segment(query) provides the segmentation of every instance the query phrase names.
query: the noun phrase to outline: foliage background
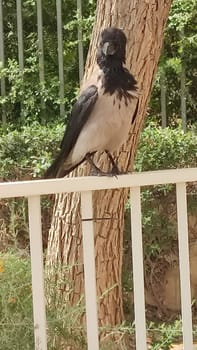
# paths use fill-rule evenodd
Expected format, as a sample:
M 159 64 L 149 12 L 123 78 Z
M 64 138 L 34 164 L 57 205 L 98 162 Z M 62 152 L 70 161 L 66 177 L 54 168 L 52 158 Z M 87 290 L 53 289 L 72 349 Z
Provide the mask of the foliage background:
M 6 113 L 8 121 L 18 125 L 30 124 L 35 121 L 45 123 L 66 121 L 59 114 L 59 107 L 60 103 L 59 94 L 56 18 L 56 1 L 43 0 L 43 32 L 44 46 L 45 84 L 39 84 L 39 74 L 38 59 L 39 55 L 37 42 L 36 11 L 36 0 L 23 0 L 23 26 L 25 67 L 22 73 L 19 68 L 18 61 L 16 8 L 12 0 L 4 1 L 3 6 L 4 21 L 5 67 L 0 67 L 0 77 L 6 77 L 6 96 L 0 99 L 0 106 Z M 197 70 L 197 36 L 196 32 L 197 20 L 197 4 L 195 0 L 174 0 L 172 6 L 166 30 L 163 50 L 160 60 L 149 109 L 149 119 L 155 119 L 161 123 L 161 109 L 160 96 L 161 84 L 165 85 L 167 96 L 166 106 L 169 125 L 174 126 L 180 117 L 181 99 L 180 95 L 181 73 L 182 65 L 184 65 L 186 73 L 186 82 L 185 86 L 187 105 L 187 118 L 189 123 L 196 121 L 197 106 L 196 102 Z M 76 9 L 76 3 L 70 0 L 62 0 L 63 37 L 63 48 L 65 91 L 65 96 L 64 100 L 66 115 L 69 111 L 78 90 L 79 73 L 78 64 L 77 29 L 78 25 L 82 26 L 83 34 L 84 56 L 86 56 L 93 23 L 96 0 L 83 0 L 83 20 L 79 19 Z M 41 99 L 45 102 L 45 109 L 41 109 Z M 164 75 L 164 83 L 160 77 Z

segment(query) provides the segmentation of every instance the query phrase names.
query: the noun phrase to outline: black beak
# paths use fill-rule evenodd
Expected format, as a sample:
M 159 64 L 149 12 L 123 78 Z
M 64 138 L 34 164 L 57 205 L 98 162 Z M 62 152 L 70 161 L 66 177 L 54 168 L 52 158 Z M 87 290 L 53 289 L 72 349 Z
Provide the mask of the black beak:
M 113 43 L 114 42 L 105 42 L 102 48 L 102 50 L 105 56 L 110 56 L 114 55 L 114 54 L 116 50 L 115 51 L 115 47 Z

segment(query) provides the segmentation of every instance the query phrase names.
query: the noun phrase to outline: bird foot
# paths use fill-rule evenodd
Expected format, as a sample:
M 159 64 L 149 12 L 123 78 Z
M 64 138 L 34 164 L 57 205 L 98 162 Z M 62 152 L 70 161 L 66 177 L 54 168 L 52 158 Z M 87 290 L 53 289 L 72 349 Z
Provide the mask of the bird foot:
M 115 176 L 110 172 L 105 172 L 96 167 L 97 168 L 93 167 L 95 168 L 91 169 L 90 175 L 93 176 Z
M 95 165 L 95 164 L 91 158 L 89 154 L 87 154 L 86 157 L 86 159 L 89 163 L 91 167 L 90 175 L 93 176 L 106 176 L 111 177 L 115 176 L 117 179 L 117 176 L 123 174 L 118 168 L 111 155 L 109 153 L 108 155 L 110 159 L 112 164 L 112 168 L 111 171 L 106 171 L 108 172 L 103 171 Z
M 90 175 L 95 176 L 101 176 L 116 177 L 117 179 L 117 176 L 123 174 L 123 172 L 120 172 L 118 168 L 116 167 L 112 167 L 111 171 L 103 171 L 96 167 L 95 169 L 95 167 L 91 170 Z
M 116 164 L 115 163 L 112 167 L 111 172 L 111 176 L 115 176 L 117 178 L 118 175 L 125 175 L 129 173 L 125 171 L 120 171 Z
M 116 165 L 115 162 L 112 167 L 111 172 L 112 176 L 118 177 L 117 176 L 122 174 L 122 173 Z

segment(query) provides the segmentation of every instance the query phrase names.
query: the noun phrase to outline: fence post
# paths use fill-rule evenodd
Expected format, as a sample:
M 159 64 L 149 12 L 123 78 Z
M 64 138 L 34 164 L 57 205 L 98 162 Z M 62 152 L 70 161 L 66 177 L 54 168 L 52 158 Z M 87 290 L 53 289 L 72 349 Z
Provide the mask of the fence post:
M 141 208 L 140 191 L 140 187 L 130 188 L 130 194 L 131 216 L 131 226 L 132 248 L 133 274 L 134 294 L 134 301 L 135 319 L 136 341 L 136 350 L 147 350 L 146 339 L 146 331 L 145 308 L 144 283 L 143 255 L 142 233 L 141 216 Z
M 97 307 L 96 288 L 95 265 L 94 242 L 93 216 L 92 199 L 92 191 L 81 192 L 81 204 L 82 224 L 83 246 L 84 273 L 85 285 L 86 314 L 87 332 L 88 350 L 99 350 L 98 333 L 98 326 Z
M 58 48 L 58 59 L 59 75 L 60 89 L 59 87 L 60 105 L 60 116 L 64 116 L 65 110 L 63 101 L 64 97 L 64 75 L 63 56 L 63 47 L 62 28 L 62 0 L 56 0 L 56 4 L 57 20 L 57 28 Z
M 183 325 L 183 341 L 184 349 L 192 349 L 193 345 L 192 326 L 191 296 L 190 277 L 189 253 L 188 232 L 187 208 L 186 189 L 186 183 L 176 183 L 177 208 L 177 213 L 178 233 L 179 255 L 180 276 L 181 296 L 182 321 Z
M 41 215 L 40 200 L 40 196 L 32 196 L 28 198 L 29 227 L 30 241 L 31 264 L 32 276 L 32 284 L 33 304 L 34 326 L 35 350 L 47 350 L 46 320 L 45 302 L 44 289 L 44 283 L 43 260 L 42 240 L 41 221 Z
M 83 47 L 83 43 L 82 30 L 82 26 L 80 22 L 78 25 L 78 46 L 79 64 L 79 81 L 81 82 L 83 78 L 84 70 L 84 64 Z M 77 6 L 78 16 L 78 20 L 81 21 L 82 19 L 82 4 L 81 0 L 77 0 Z
M 17 27 L 18 45 L 18 50 L 19 66 L 21 70 L 21 72 L 24 68 L 24 64 L 23 47 L 23 33 L 22 16 L 22 11 L 21 0 L 17 0 L 16 6 L 17 12 Z
M 39 59 L 39 76 L 41 85 L 43 86 L 45 81 L 44 66 L 44 54 L 43 35 L 43 29 L 42 10 L 42 0 L 37 0 L 37 18 L 38 36 L 38 41 Z M 42 97 L 41 102 L 41 107 L 44 112 L 45 107 L 45 103 Z M 42 115 L 42 122 L 44 122 L 44 119 Z

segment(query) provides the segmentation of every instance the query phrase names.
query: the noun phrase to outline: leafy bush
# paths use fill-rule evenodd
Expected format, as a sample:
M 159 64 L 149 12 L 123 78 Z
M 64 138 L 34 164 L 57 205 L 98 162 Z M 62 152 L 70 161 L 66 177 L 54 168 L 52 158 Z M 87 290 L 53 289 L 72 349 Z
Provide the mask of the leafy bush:
M 44 125 L 35 122 L 28 126 L 24 126 L 17 130 L 12 125 L 6 128 L 0 128 L 0 178 L 6 180 L 10 180 L 42 176 L 43 173 L 50 164 L 57 153 L 64 131 L 66 125 L 56 123 Z M 176 129 L 167 128 L 163 129 L 155 127 L 155 124 L 152 123 L 142 131 L 135 162 L 135 171 L 143 171 L 173 168 L 189 167 L 196 166 L 197 152 L 197 140 L 195 132 L 190 131 L 184 134 L 180 128 Z
M 6 96 L 0 98 L 0 104 L 6 113 L 7 121 L 13 121 L 21 124 L 26 125 L 31 121 L 38 121 L 53 120 L 55 116 L 59 116 L 59 84 L 58 77 L 51 77 L 49 81 L 44 83 L 40 83 L 39 80 L 38 54 L 33 51 L 26 61 L 26 66 L 22 72 L 16 59 L 8 59 L 7 67 L 0 70 L 0 78 L 4 77 L 6 80 L 8 89 Z M 46 110 L 42 108 L 41 100 L 45 103 Z M 68 102 L 65 98 L 64 103 Z
M 181 87 L 181 75 L 182 67 L 185 66 L 185 73 L 186 83 L 184 84 L 185 94 L 187 102 L 187 120 L 193 123 L 196 121 L 197 108 L 196 97 L 197 76 L 196 71 L 196 67 L 197 37 L 196 33 L 197 13 L 197 2 L 194 0 L 173 0 L 165 32 L 164 42 L 153 90 L 150 103 L 150 115 L 157 115 L 157 120 L 161 120 L 161 84 L 166 90 L 166 100 L 167 119 L 168 125 L 172 125 L 180 113 L 181 103 L 181 95 L 180 91 Z
M 30 350 L 34 349 L 34 332 L 32 298 L 31 271 L 30 257 L 27 251 L 16 250 L 5 253 L 0 253 L 0 330 L 0 349 L 7 350 Z M 65 275 L 68 267 L 64 265 L 64 275 L 57 280 L 56 274 L 62 275 L 62 264 L 60 268 L 54 269 L 54 275 L 48 274 L 47 267 L 45 270 L 45 283 L 46 287 L 50 286 L 46 291 L 46 302 L 48 350 L 61 350 L 72 347 L 72 348 L 83 350 L 87 349 L 85 326 L 83 319 L 85 311 L 84 298 L 83 294 L 78 303 L 72 306 L 64 300 L 66 299 L 60 296 L 62 289 L 66 282 L 71 288 L 74 281 L 65 281 Z M 106 329 L 106 332 L 125 332 L 129 330 L 119 329 L 116 326 L 116 329 Z M 57 305 L 57 294 L 58 296 L 58 308 Z M 109 345 L 106 349 L 110 349 Z
M 196 167 L 197 153 L 197 139 L 195 131 L 189 131 L 185 133 L 179 128 L 174 129 L 168 128 L 164 128 L 164 129 L 156 127 L 154 123 L 150 123 L 148 127 L 143 130 L 138 147 L 137 154 L 135 160 L 135 171 L 143 171 L 165 169 L 171 168 L 192 167 Z
M 43 173 L 50 164 L 57 150 L 64 131 L 64 125 L 42 126 L 36 122 L 30 126 L 23 127 L 19 130 L 15 130 L 11 127 L 7 129 L 0 129 L 0 181 L 4 181 L 27 180 L 38 177 L 42 177 Z M 25 248 L 29 246 L 27 203 L 26 199 L 22 198 L 14 198 L 10 199 L 5 199 L 0 201 L 1 227 L 1 249 L 6 249 L 9 247 Z M 52 200 L 47 197 L 42 197 L 41 206 L 42 204 L 43 232 L 43 244 L 45 248 L 47 246 L 48 232 L 50 224 L 52 205 Z
M 37 123 L 35 123 L 30 126 L 23 127 L 19 130 L 10 130 L 10 128 L 3 132 L 1 129 L 0 134 L 0 178 L 7 180 L 21 179 L 25 177 L 27 178 L 40 176 L 49 165 L 51 163 L 51 159 L 55 154 L 59 146 L 65 127 L 61 124 L 55 124 L 47 126 L 42 126 Z
M 78 44 L 77 34 L 78 24 L 82 25 L 83 31 L 83 38 L 84 56 L 86 56 L 87 52 L 94 19 L 94 15 L 96 2 L 94 0 L 88 1 L 83 1 L 83 19 L 79 21 L 76 3 L 71 0 L 62 1 L 62 22 L 64 77 L 65 84 L 64 89 L 64 99 L 60 101 L 59 94 L 58 50 L 56 5 L 56 1 L 43 1 L 42 6 L 43 30 L 44 56 L 44 83 L 40 84 L 39 79 L 39 56 L 37 30 L 37 9 L 35 0 L 24 0 L 22 6 L 23 23 L 24 59 L 24 71 L 19 67 L 18 58 L 17 34 L 16 7 L 12 0 L 7 0 L 3 2 L 3 14 L 5 61 L 4 68 L 0 63 L 0 78 L 5 77 L 6 87 L 6 96 L 0 97 L 0 110 L 3 109 L 6 114 L 7 121 L 22 124 L 27 124 L 33 121 L 44 122 L 53 121 L 58 118 L 60 122 L 59 109 L 60 102 L 64 103 L 66 113 L 70 108 L 70 102 L 75 97 L 77 87 L 79 83 Z
M 4 350 L 30 350 L 34 349 L 33 318 L 32 299 L 31 272 L 30 259 L 28 255 L 25 251 L 18 251 L 17 253 L 9 252 L 5 254 L 0 253 L 0 330 L 0 348 Z M 55 285 L 51 286 L 50 301 L 50 305 L 47 309 L 48 337 L 48 345 L 50 350 L 63 350 L 65 345 L 74 345 L 76 348 L 85 349 L 86 345 L 83 326 L 79 323 L 84 312 L 83 297 L 81 302 L 74 306 L 69 306 L 62 300 L 57 311 L 56 304 L 53 302 L 57 296 L 59 286 Z M 47 282 L 51 284 L 51 279 Z M 58 343 L 54 340 L 58 338 Z
M 185 133 L 179 128 L 174 129 L 166 128 L 156 128 L 152 123 L 142 132 L 135 162 L 135 170 L 140 171 L 156 170 L 172 168 L 177 168 L 196 167 L 197 153 L 197 138 L 195 132 L 191 131 Z M 142 219 L 146 255 L 152 256 L 156 256 L 162 252 L 167 251 L 176 243 L 176 222 L 172 218 L 172 214 L 176 209 L 176 200 L 175 187 L 172 183 L 168 185 L 151 186 L 142 188 L 142 210 L 143 214 Z M 194 200 L 196 193 L 195 187 L 191 187 L 187 189 L 190 194 L 188 197 L 188 208 L 190 212 L 196 205 Z
M 0 293 L 0 326 L 1 330 L 0 334 L 0 348 L 6 350 L 29 350 L 33 349 L 34 344 L 33 333 L 32 299 L 31 298 L 31 286 L 30 263 L 29 259 L 20 257 L 11 253 L 4 254 L 0 254 L 0 286 L 1 284 Z

